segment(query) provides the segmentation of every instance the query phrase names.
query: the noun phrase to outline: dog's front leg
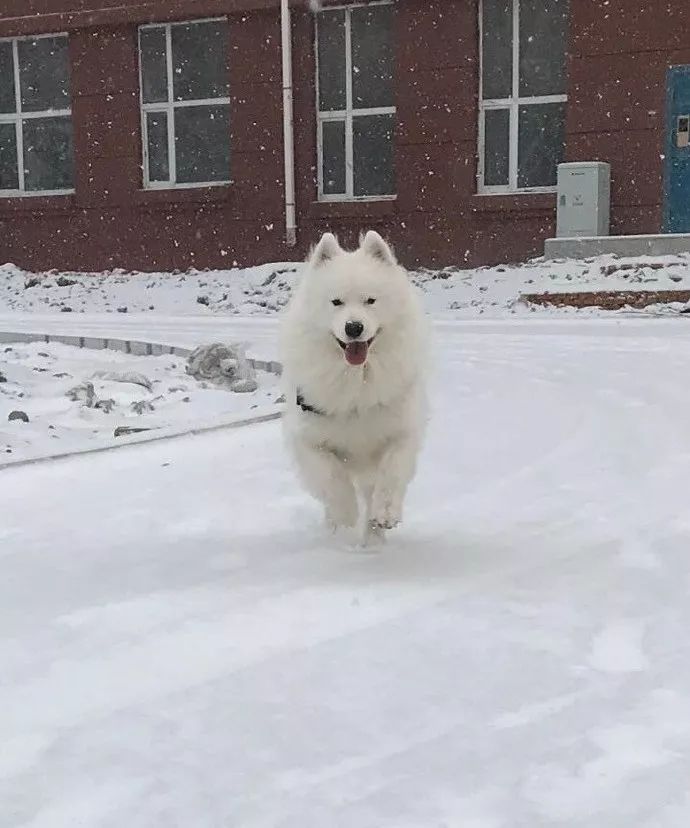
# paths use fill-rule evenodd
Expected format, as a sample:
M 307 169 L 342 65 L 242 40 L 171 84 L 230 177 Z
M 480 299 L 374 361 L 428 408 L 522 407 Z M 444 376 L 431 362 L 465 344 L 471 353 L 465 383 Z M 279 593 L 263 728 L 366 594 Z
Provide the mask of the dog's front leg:
M 327 521 L 332 528 L 340 526 L 351 527 L 356 525 L 358 513 L 356 492 L 344 461 L 329 450 L 301 443 L 297 447 L 296 455 L 299 469 L 304 483 L 308 491 L 324 505 Z
M 402 518 L 403 503 L 407 488 L 414 475 L 416 467 L 417 447 L 416 442 L 409 438 L 403 438 L 395 441 L 385 450 L 378 467 L 372 498 L 370 523 L 373 528 L 392 529 L 400 523 Z

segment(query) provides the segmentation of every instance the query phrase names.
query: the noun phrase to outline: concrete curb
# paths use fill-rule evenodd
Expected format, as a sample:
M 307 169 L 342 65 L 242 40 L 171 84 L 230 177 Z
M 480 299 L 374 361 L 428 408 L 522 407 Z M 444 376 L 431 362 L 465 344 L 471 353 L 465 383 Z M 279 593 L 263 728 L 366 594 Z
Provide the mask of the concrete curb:
M 166 354 L 171 354 L 186 358 L 191 354 L 193 349 L 139 340 L 130 340 L 115 338 L 108 338 L 89 336 L 72 336 L 55 334 L 28 333 L 0 331 L 0 344 L 21 343 L 25 344 L 37 342 L 50 343 L 58 343 L 76 347 L 97 350 L 114 350 L 137 356 L 158 356 Z M 248 358 L 250 365 L 256 370 L 260 370 L 277 375 L 282 374 L 282 366 L 280 362 L 260 360 L 253 358 Z
M 233 429 L 275 421 L 282 416 L 283 406 L 277 409 L 267 410 L 251 416 L 235 417 L 184 428 L 154 428 L 127 438 L 118 438 L 119 442 L 27 458 L 0 462 L 0 472 L 42 463 L 73 458 L 189 436 L 196 436 L 226 429 Z M 126 340 L 115 338 L 89 337 L 47 334 L 17 333 L 0 330 L 0 344 L 41 342 L 46 343 L 57 343 L 95 350 L 109 349 L 140 356 L 156 356 L 171 354 L 186 358 L 192 353 L 192 349 L 138 340 Z M 255 370 L 280 375 L 282 371 L 282 363 L 248 358 L 249 362 Z
M 23 467 L 49 462 L 70 459 L 88 455 L 97 454 L 158 442 L 167 441 L 189 436 L 199 436 L 216 431 L 233 429 L 275 421 L 281 418 L 283 411 L 282 406 L 279 410 L 252 416 L 220 421 L 210 424 L 195 426 L 184 429 L 153 429 L 149 432 L 138 434 L 119 442 L 58 453 L 10 461 L 0 462 L 0 472 Z

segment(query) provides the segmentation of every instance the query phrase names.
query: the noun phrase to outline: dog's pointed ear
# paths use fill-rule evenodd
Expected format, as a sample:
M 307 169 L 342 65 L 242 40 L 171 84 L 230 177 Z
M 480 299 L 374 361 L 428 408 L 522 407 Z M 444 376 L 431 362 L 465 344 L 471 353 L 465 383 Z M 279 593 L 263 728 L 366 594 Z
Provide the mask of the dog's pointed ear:
M 368 255 L 374 259 L 383 263 L 391 265 L 396 265 L 397 261 L 392 250 L 385 240 L 375 231 L 371 230 L 366 233 L 360 245 L 361 249 Z
M 312 267 L 317 268 L 337 257 L 342 251 L 338 241 L 334 234 L 327 232 L 322 237 L 312 252 L 310 259 L 310 263 Z

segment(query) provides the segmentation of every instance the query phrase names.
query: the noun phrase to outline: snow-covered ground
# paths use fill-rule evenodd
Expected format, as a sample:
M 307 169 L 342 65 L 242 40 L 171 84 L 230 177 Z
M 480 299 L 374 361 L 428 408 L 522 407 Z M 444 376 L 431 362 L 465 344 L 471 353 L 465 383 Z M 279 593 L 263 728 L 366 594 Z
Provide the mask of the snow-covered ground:
M 245 416 L 274 405 L 280 395 L 278 378 L 265 372 L 258 372 L 259 389 L 251 393 L 237 394 L 194 379 L 186 373 L 186 359 L 178 356 L 134 356 L 111 350 L 91 350 L 53 343 L 15 344 L 0 344 L 0 462 L 54 454 L 114 443 L 117 428 L 156 429 L 183 429 L 234 417 Z M 29 419 L 8 419 L 12 414 L 25 415 Z
M 321 527 L 319 512 L 296 485 L 284 454 L 278 423 L 0 473 L 0 827 L 5 828 L 190 828 L 553 828 L 686 828 L 690 822 L 690 570 L 688 566 L 690 450 L 688 444 L 690 339 L 684 322 L 618 319 L 438 325 L 431 427 L 404 525 L 380 554 L 357 554 L 346 537 L 332 538 Z M 267 347 L 271 326 L 226 323 L 229 337 L 244 338 L 252 329 Z
M 47 313 L 105 313 L 109 314 L 154 313 L 158 315 L 219 314 L 237 316 L 273 314 L 285 305 L 301 265 L 286 263 L 223 271 L 175 273 L 126 274 L 122 272 L 103 274 L 28 274 L 11 265 L 0 266 L 0 309 Z M 519 302 L 520 295 L 549 292 L 632 290 L 655 291 L 690 289 L 690 256 L 620 258 L 609 255 L 585 260 L 553 261 L 537 260 L 519 265 L 502 265 L 490 268 L 429 270 L 413 273 L 413 279 L 423 292 L 429 312 L 455 318 L 470 318 L 482 315 L 492 316 L 567 313 L 572 311 L 529 307 Z M 595 311 L 579 312 L 590 315 Z

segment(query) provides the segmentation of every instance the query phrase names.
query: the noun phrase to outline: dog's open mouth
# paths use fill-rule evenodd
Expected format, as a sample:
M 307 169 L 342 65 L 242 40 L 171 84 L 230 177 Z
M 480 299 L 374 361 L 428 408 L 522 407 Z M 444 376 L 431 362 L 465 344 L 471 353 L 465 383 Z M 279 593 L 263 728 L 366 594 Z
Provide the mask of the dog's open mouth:
M 346 360 L 350 365 L 359 366 L 365 363 L 367 358 L 369 349 L 375 338 L 375 336 L 366 341 L 356 341 L 344 342 L 337 338 L 338 343 L 343 351 Z

